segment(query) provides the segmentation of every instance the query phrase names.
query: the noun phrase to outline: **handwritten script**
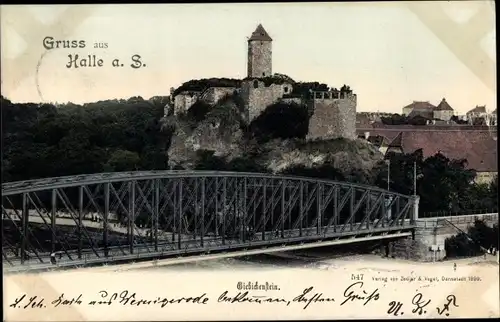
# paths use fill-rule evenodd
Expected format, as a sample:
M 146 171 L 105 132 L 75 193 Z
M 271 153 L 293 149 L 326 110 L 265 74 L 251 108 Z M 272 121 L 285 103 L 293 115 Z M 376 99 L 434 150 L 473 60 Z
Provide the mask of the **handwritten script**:
M 331 305 L 339 307 L 350 306 L 361 308 L 371 305 L 382 307 L 379 302 L 386 302 L 387 308 L 385 313 L 390 316 L 401 316 L 405 314 L 420 316 L 427 313 L 431 308 L 432 300 L 422 293 L 417 291 L 410 301 L 405 302 L 383 297 L 381 289 L 367 286 L 364 282 L 358 281 L 345 288 L 337 298 L 327 292 L 338 293 L 330 288 L 324 292 L 317 290 L 312 286 L 307 287 L 297 294 L 287 295 L 267 295 L 270 293 L 249 290 L 241 291 L 225 290 L 219 294 L 210 295 L 205 292 L 188 296 L 174 297 L 163 296 L 145 297 L 135 292 L 128 290 L 113 292 L 106 290 L 101 290 L 94 294 L 82 294 L 70 295 L 63 293 L 55 298 L 47 299 L 39 295 L 22 294 L 9 304 L 10 308 L 25 310 L 30 309 L 41 310 L 51 308 L 78 306 L 98 307 L 107 306 L 157 306 L 163 308 L 178 304 L 201 306 L 211 303 L 219 303 L 225 305 L 237 305 L 243 303 L 247 303 L 259 305 L 268 305 L 299 306 L 302 310 L 306 310 L 316 305 Z M 451 294 L 444 299 L 436 299 L 445 304 L 434 308 L 439 316 L 449 316 L 454 307 L 458 307 L 458 301 L 455 295 Z

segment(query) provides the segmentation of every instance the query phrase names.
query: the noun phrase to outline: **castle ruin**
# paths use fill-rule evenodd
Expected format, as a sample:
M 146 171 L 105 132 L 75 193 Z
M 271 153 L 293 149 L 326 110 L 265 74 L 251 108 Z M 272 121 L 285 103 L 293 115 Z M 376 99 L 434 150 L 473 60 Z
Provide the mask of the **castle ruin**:
M 289 104 L 294 103 L 308 107 L 311 114 L 309 125 L 308 139 L 328 139 L 341 137 L 356 139 L 356 107 L 357 97 L 346 85 L 339 91 L 335 89 L 329 89 L 325 91 L 309 91 L 306 96 L 295 97 L 291 95 L 294 88 L 294 81 L 283 75 L 272 73 L 272 39 L 260 23 L 248 40 L 247 77 L 233 86 L 224 83 L 224 86 L 208 85 L 204 88 L 198 88 L 191 90 L 184 90 L 175 94 L 175 89 L 171 88 L 171 98 L 173 105 L 174 114 L 184 113 L 195 103 L 201 101 L 213 106 L 220 100 L 232 94 L 239 94 L 242 99 L 248 122 L 250 122 L 260 115 L 267 107 L 275 103 L 281 102 Z

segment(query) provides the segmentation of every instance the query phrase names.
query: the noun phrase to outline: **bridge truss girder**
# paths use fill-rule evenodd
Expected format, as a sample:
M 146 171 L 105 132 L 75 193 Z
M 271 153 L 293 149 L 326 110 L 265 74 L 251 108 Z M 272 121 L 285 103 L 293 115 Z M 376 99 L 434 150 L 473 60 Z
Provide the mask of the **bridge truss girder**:
M 373 187 L 307 178 L 270 176 L 261 174 L 212 172 L 161 172 L 94 175 L 90 178 L 74 177 L 55 178 L 4 184 L 2 202 L 3 232 L 2 253 L 4 260 L 12 265 L 50 262 L 50 253 L 58 252 L 60 260 L 80 262 L 98 258 L 124 258 L 136 253 L 156 255 L 166 253 L 180 255 L 196 251 L 219 250 L 256 245 L 269 245 L 303 240 L 336 238 L 341 236 L 410 229 L 414 223 L 413 197 L 401 195 Z

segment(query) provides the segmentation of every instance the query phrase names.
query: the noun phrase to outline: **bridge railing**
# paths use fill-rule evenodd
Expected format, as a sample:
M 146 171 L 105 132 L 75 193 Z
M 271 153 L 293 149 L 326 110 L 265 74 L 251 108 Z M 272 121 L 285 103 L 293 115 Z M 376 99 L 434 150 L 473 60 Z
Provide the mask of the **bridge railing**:
M 424 212 L 419 214 L 419 218 L 424 218 L 445 217 L 449 217 L 469 215 L 470 215 L 493 214 L 498 213 L 498 207 L 491 207 L 493 208 L 472 209 L 468 210 L 452 211 L 442 211 L 428 212 Z

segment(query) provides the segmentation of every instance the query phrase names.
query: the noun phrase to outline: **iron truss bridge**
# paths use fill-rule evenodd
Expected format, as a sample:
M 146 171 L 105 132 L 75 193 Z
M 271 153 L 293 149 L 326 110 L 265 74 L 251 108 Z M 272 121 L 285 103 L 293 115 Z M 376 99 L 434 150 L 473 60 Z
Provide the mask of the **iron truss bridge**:
M 4 183 L 2 187 L 2 252 L 4 270 L 26 270 L 52 266 L 51 261 L 55 255 L 58 267 L 122 262 L 184 256 L 198 256 L 218 252 L 240 254 L 244 250 L 252 253 L 267 252 L 274 247 L 315 247 L 324 243 L 348 243 L 361 240 L 392 238 L 411 235 L 415 221 L 414 198 L 374 187 L 349 183 L 290 176 L 274 176 L 266 174 L 201 171 L 149 171 L 143 172 L 104 173 Z

